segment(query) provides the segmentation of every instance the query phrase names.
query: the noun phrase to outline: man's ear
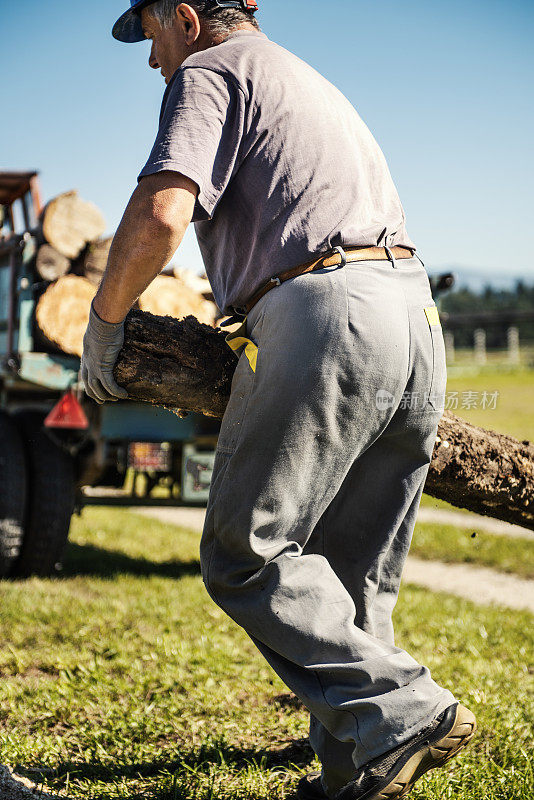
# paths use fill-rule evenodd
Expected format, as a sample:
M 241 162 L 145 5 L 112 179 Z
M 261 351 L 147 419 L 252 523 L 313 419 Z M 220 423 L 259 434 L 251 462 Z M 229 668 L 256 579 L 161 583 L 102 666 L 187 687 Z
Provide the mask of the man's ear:
M 185 3 L 181 3 L 176 9 L 177 18 L 182 30 L 187 45 L 190 46 L 196 42 L 200 35 L 200 21 L 198 15 L 194 9 Z

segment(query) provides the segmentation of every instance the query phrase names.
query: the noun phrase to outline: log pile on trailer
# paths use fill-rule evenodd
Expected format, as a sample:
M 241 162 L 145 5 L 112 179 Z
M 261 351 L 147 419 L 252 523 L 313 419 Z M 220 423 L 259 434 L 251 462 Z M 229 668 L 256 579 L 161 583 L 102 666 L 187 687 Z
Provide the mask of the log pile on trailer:
M 0 578 L 55 575 L 60 570 L 72 514 L 87 503 L 121 505 L 125 499 L 137 505 L 200 503 L 206 499 L 209 481 L 190 481 L 196 465 L 208 474 L 214 459 L 219 424 L 198 414 L 182 420 L 147 403 L 124 403 L 118 414 L 111 403 L 99 407 L 83 393 L 79 370 L 84 336 L 91 303 L 106 270 L 112 239 L 106 236 L 102 214 L 73 191 L 58 196 L 42 207 L 36 172 L 0 171 L 0 443 Z M 134 305 L 173 320 L 192 314 L 212 327 L 218 314 L 208 282 L 188 271 L 167 266 Z M 165 495 L 151 496 L 155 486 L 165 488 Z M 128 470 L 133 477 L 130 489 L 125 486 Z
M 104 274 L 113 237 L 101 237 L 105 230 L 104 218 L 96 206 L 81 199 L 76 191 L 70 191 L 57 196 L 46 205 L 41 215 L 36 236 L 40 244 L 36 253 L 34 266 L 36 277 L 40 279 L 39 296 L 34 310 L 35 338 L 41 350 L 81 356 L 83 347 L 83 337 L 88 321 L 90 305 Z M 159 275 L 140 297 L 135 307 L 153 314 L 181 319 L 191 314 L 201 322 L 213 326 L 218 316 L 218 309 L 214 303 L 208 281 L 183 268 L 169 268 L 166 274 Z

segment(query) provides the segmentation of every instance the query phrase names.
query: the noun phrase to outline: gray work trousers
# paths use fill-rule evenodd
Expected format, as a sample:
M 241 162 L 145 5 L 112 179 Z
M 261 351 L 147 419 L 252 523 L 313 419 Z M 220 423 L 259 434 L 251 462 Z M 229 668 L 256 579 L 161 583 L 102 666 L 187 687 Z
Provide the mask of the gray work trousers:
M 241 350 L 219 438 L 201 548 L 201 572 L 212 599 L 247 632 L 268 662 L 311 712 L 310 741 L 323 766 L 323 783 L 329 794 L 350 780 L 358 767 L 405 741 L 456 700 L 451 693 L 433 682 L 428 669 L 395 645 L 391 619 L 443 408 L 446 382 L 445 348 L 439 319 L 424 310 L 434 305 L 426 269 L 417 257 L 402 260 L 355 262 L 298 276 L 267 293 L 248 314 L 246 334 L 258 346 L 256 371 Z

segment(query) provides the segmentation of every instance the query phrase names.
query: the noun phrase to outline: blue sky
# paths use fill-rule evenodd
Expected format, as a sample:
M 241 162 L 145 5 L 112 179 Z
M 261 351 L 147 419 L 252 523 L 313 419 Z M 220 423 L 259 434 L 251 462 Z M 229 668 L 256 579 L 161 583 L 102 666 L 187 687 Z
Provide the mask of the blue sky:
M 386 156 L 406 213 L 408 231 L 430 273 L 459 265 L 496 280 L 522 274 L 534 281 L 534 256 L 530 245 L 534 211 L 534 47 L 534 2 L 530 0 L 383 0 L 379 3 L 350 0 L 260 0 L 259 22 L 266 34 L 314 66 L 345 93 L 374 134 Z M 164 84 L 159 74 L 147 68 L 148 43 L 129 45 L 116 42 L 110 32 L 113 22 L 128 5 L 128 0 L 26 0 L 22 3 L 0 0 L 0 64 L 3 77 L 0 135 L 0 168 L 40 169 L 44 199 L 74 187 L 103 210 L 111 233 L 116 227 L 154 140 Z M 202 267 L 192 228 L 174 260 L 199 271 Z

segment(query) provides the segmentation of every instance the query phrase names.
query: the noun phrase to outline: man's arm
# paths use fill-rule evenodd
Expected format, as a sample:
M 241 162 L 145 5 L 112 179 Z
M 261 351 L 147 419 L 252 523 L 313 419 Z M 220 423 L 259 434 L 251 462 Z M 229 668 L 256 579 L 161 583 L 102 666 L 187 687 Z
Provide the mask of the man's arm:
M 88 325 L 84 336 L 81 375 L 87 394 L 99 403 L 128 397 L 127 391 L 117 384 L 113 376 L 113 368 L 124 340 L 124 319 L 134 302 L 170 260 L 181 242 L 186 229 L 192 218 L 198 188 L 196 183 L 179 173 L 171 171 L 162 171 L 143 178 L 132 195 L 112 243 L 103 280 L 91 305 Z
M 179 245 L 192 218 L 198 187 L 195 182 L 179 173 L 171 171 L 162 171 L 142 178 L 130 199 L 112 243 L 104 276 L 93 302 L 94 309 L 102 320 L 115 323 L 123 320 L 133 304 L 152 281 L 168 263 Z

